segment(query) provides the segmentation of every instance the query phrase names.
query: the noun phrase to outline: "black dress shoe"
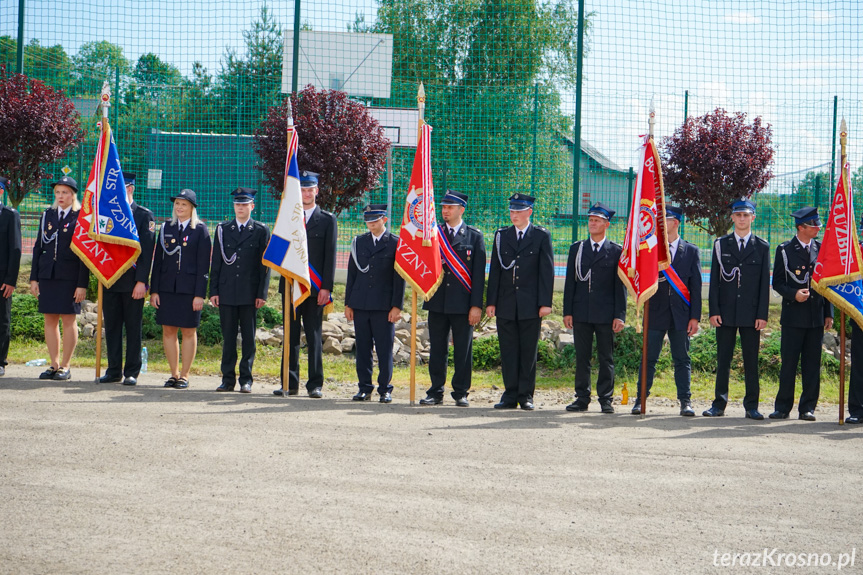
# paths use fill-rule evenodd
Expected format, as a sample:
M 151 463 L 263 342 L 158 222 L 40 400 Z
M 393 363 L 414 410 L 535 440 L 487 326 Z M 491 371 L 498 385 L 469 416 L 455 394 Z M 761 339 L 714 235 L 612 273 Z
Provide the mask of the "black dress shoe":
M 352 401 L 369 401 L 371 398 L 371 393 L 364 392 L 360 392 L 358 393 L 352 397 Z
M 123 379 L 122 385 L 127 386 L 135 386 L 137 383 L 137 379 L 134 377 L 127 377 Z
M 5 366 L 0 365 L 0 376 L 4 376 L 5 374 Z
M 800 420 L 811 421 L 816 421 L 816 417 L 812 411 L 808 411 L 806 412 L 802 412 L 798 415 Z
M 534 403 L 533 403 L 532 399 L 530 399 L 522 402 L 521 403 L 521 409 L 524 410 L 531 411 L 535 409 Z
M 502 401 L 493 405 L 494 409 L 515 409 L 519 406 L 518 405 L 517 403 L 506 403 Z
M 280 396 L 293 396 L 298 395 L 298 390 L 293 389 L 289 389 L 286 395 L 284 391 L 284 390 L 280 388 L 277 389 L 273 391 L 273 395 Z
M 692 407 L 690 400 L 680 400 L 680 412 L 679 412 L 681 416 L 691 417 L 695 417 L 695 412 Z
M 57 368 L 49 367 L 39 375 L 39 380 L 49 380 L 53 379 L 54 374 L 57 372 Z
M 322 388 L 320 387 L 316 387 L 307 393 L 310 398 L 315 398 L 317 399 L 322 398 Z
M 391 403 L 392 401 L 392 396 L 390 392 L 386 392 L 380 396 L 379 402 L 382 403 Z
M 239 392 L 242 393 L 251 393 L 251 383 L 244 383 L 240 385 L 240 389 Z
M 863 423 L 863 417 L 859 416 L 850 416 L 845 419 L 845 423 L 855 425 Z
M 52 378 L 54 380 L 65 381 L 71 379 L 71 370 L 67 368 L 60 367 L 54 374 Z
M 168 387 L 172 388 L 176 385 L 178 380 L 174 377 L 170 377 L 165 383 L 163 387 L 169 388 Z
M 711 407 L 703 412 L 701 416 L 708 417 L 720 417 L 725 415 L 724 410 L 715 407 Z
M 566 411 L 573 412 L 584 412 L 588 411 L 588 405 L 580 402 L 577 400 L 566 406 Z
M 229 384 L 223 383 L 215 389 L 218 392 L 233 392 L 235 389 L 235 384 Z
M 777 410 L 771 413 L 767 416 L 771 419 L 788 419 L 790 413 L 786 412 L 782 412 Z
M 601 413 L 606 414 L 612 414 L 615 412 L 613 406 L 610 402 L 603 402 L 605 403 L 601 403 Z
M 633 415 L 640 415 L 641 413 L 641 402 L 637 400 L 636 401 L 636 402 L 633 406 L 630 412 Z
M 99 384 L 119 383 L 122 381 L 122 377 L 117 377 L 105 375 L 99 378 Z
M 430 395 L 425 398 L 420 400 L 418 404 L 426 406 L 429 405 L 438 405 L 443 403 L 443 397 L 435 397 Z
M 746 410 L 745 414 L 745 418 L 747 418 L 760 421 L 760 420 L 764 420 L 764 416 L 756 409 L 752 409 L 750 410 Z
M 455 399 L 455 405 L 459 407 L 467 407 L 469 406 L 469 402 L 467 398 L 468 397 L 461 397 Z

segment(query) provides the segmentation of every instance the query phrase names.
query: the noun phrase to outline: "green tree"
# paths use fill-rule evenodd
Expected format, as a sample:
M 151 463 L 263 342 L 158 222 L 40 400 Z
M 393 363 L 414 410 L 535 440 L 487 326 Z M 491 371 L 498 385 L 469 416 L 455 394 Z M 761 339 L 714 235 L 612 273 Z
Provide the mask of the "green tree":
M 130 62 L 123 56 L 123 47 L 104 41 L 92 41 L 82 44 L 77 54 L 72 57 L 72 74 L 75 81 L 75 93 L 91 96 L 99 95 L 102 84 L 107 79 L 112 86 L 118 69 L 121 79 L 130 73 Z
M 72 62 L 62 46 L 58 44 L 50 47 L 42 46 L 39 40 L 34 38 L 24 46 L 24 71 L 28 77 L 40 80 L 56 88 L 67 89 L 71 86 L 72 82 L 71 74 Z M 0 65 L 6 65 L 8 71 L 16 70 L 17 46 L 17 40 L 9 36 L 0 36 Z
M 863 192 L 863 164 L 861 164 L 856 171 L 852 172 L 851 176 L 851 180 L 852 190 L 859 192 Z
M 181 85 L 183 81 L 182 75 L 178 69 L 171 64 L 164 62 L 154 53 L 146 53 L 139 58 L 132 72 L 132 77 L 136 86 L 136 96 L 150 102 L 154 102 L 161 97 L 166 91 Z
M 820 208 L 828 206 L 832 198 L 830 190 L 830 174 L 827 172 L 816 172 L 812 171 L 807 173 L 803 179 L 799 183 L 794 186 L 794 196 L 795 204 L 800 207 L 805 206 L 812 206 Z

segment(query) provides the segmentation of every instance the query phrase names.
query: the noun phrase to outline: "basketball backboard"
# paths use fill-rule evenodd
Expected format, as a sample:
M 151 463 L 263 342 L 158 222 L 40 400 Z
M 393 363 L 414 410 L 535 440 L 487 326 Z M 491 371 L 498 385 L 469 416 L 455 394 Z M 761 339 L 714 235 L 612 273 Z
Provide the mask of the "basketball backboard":
M 385 132 L 385 136 L 390 142 L 393 147 L 406 147 L 415 148 L 417 144 L 419 113 L 418 109 L 400 108 L 374 108 L 368 107 L 367 112 L 376 119 Z

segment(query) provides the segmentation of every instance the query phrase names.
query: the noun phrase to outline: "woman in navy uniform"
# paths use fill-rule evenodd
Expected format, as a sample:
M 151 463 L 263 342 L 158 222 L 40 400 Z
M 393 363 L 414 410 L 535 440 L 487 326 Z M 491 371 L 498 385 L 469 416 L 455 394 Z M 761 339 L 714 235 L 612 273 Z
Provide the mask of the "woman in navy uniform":
M 345 314 L 347 321 L 354 321 L 356 340 L 356 367 L 359 391 L 352 399 L 356 401 L 369 401 L 373 392 L 372 375 L 373 370 L 372 351 L 373 343 L 377 353 L 379 366 L 378 387 L 381 403 L 390 403 L 392 387 L 394 324 L 398 321 L 403 304 L 405 281 L 394 269 L 398 237 L 386 231 L 386 204 L 371 204 L 366 209 L 363 217 L 370 232 L 356 237 L 352 242 L 345 293 Z
M 77 197 L 78 188 L 75 179 L 64 176 L 53 185 L 55 200 L 51 208 L 46 209 L 41 218 L 39 232 L 34 246 L 30 282 L 31 293 L 39 298 L 39 312 L 45 314 L 45 338 L 51 365 L 38 378 L 43 379 L 66 380 L 71 378 L 70 361 L 77 344 L 78 332 L 76 316 L 81 310 L 80 302 L 85 298 L 90 273 L 86 266 L 72 250 L 71 245 L 80 208 L 80 203 Z M 62 318 L 63 326 L 63 355 L 60 359 L 60 337 L 59 324 Z
M 270 269 L 262 264 L 263 253 L 269 243 L 270 233 L 267 226 L 250 218 L 255 206 L 256 189 L 240 187 L 232 192 L 235 219 L 218 224 L 211 263 L 210 299 L 212 304 L 219 309 L 220 325 L 224 341 L 222 351 L 221 367 L 222 381 L 216 391 L 223 392 L 234 391 L 237 381 L 237 338 L 238 328 L 242 336 L 242 353 L 239 366 L 240 393 L 250 393 L 253 380 L 252 372 L 256 351 L 255 329 L 257 310 L 265 305 L 269 285 Z
M 17 210 L 0 204 L 0 376 L 5 375 L 5 369 L 11 334 L 11 303 L 18 276 L 22 249 L 21 238 L 20 218 Z M 0 177 L 0 193 L 4 192 L 9 182 L 8 178 Z
M 207 227 L 197 217 L 195 191 L 185 188 L 176 196 L 169 198 L 173 203 L 173 216 L 170 222 L 163 223 L 158 236 L 151 281 L 151 304 L 157 309 L 156 320 L 163 328 L 163 343 L 166 357 L 171 370 L 171 376 L 163 386 L 184 389 L 188 387 L 188 375 L 195 356 L 197 344 L 197 331 L 207 290 L 211 247 L 211 241 Z M 182 369 L 178 368 L 180 352 L 177 334 L 182 329 Z

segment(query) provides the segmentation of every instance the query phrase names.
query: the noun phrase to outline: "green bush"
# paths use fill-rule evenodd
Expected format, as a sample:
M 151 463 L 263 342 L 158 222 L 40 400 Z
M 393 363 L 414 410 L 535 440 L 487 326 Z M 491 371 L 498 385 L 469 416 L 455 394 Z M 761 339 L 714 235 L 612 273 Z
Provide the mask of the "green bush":
M 86 292 L 86 299 L 92 302 L 96 302 L 98 299 L 98 288 L 99 282 L 95 275 L 90 272 L 88 279 L 88 286 Z
M 271 307 L 265 305 L 258 311 L 256 325 L 259 327 L 273 328 L 274 327 L 283 325 L 283 316 L 281 312 Z
M 157 323 L 155 318 L 156 314 L 156 309 L 149 305 L 145 305 L 143 309 L 142 334 L 143 339 L 162 339 L 162 327 Z
M 32 295 L 28 294 L 13 293 L 11 305 L 11 330 L 13 339 L 30 339 L 38 341 L 44 341 L 44 316 L 38 312 L 38 298 Z
M 491 370 L 501 365 L 501 358 L 499 344 L 497 336 L 488 336 L 473 341 L 473 368 L 479 370 Z
M 218 309 L 212 306 L 205 305 L 202 311 L 200 324 L 198 328 L 198 338 L 199 344 L 206 345 L 219 345 L 223 342 Z

